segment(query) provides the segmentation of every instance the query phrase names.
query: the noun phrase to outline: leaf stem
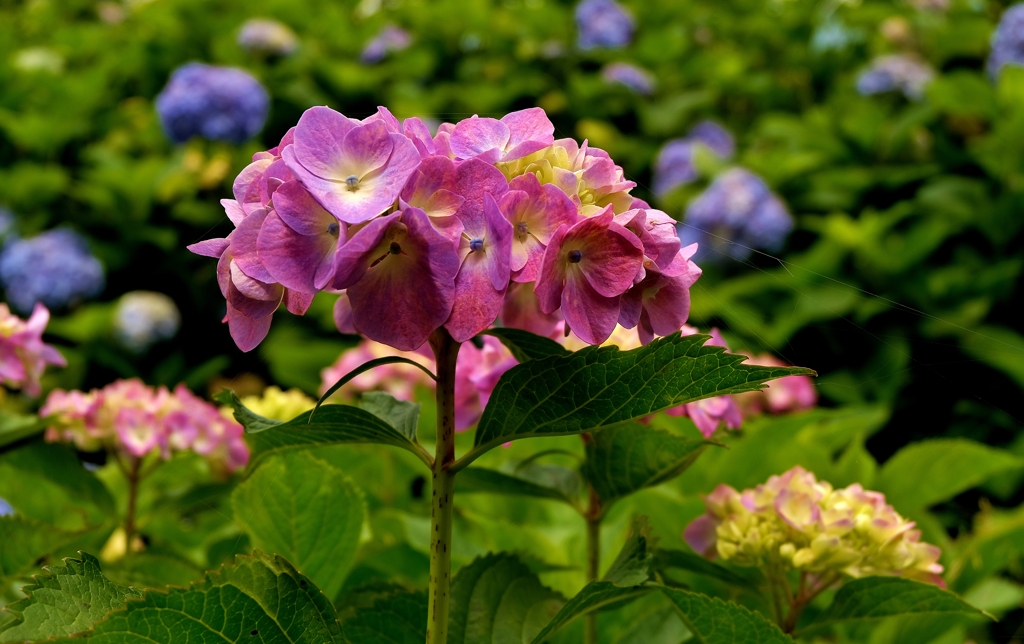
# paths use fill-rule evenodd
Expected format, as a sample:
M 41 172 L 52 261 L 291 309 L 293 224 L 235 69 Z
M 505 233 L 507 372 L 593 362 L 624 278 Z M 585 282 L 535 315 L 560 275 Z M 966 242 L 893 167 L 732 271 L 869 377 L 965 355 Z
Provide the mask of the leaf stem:
M 448 631 L 454 489 L 455 438 L 454 425 L 455 399 L 455 366 L 460 346 L 445 329 L 439 328 L 429 340 L 436 359 L 437 376 L 436 380 L 437 426 L 436 448 L 433 469 L 430 568 L 428 595 L 428 618 L 426 644 L 446 644 Z
M 126 541 L 126 553 L 132 552 L 132 541 L 134 537 L 136 529 L 136 521 L 137 503 L 139 484 L 142 478 L 140 474 L 142 459 L 137 457 L 131 456 L 129 459 L 129 465 L 122 468 L 127 480 L 128 486 L 128 491 L 127 508 L 124 523 L 124 529 Z
M 601 499 L 592 485 L 589 485 L 589 507 L 585 517 L 587 525 L 586 541 L 587 555 L 587 583 L 598 580 L 600 572 L 600 532 L 602 517 Z M 597 611 L 591 611 L 585 616 L 584 629 L 584 644 L 598 644 Z

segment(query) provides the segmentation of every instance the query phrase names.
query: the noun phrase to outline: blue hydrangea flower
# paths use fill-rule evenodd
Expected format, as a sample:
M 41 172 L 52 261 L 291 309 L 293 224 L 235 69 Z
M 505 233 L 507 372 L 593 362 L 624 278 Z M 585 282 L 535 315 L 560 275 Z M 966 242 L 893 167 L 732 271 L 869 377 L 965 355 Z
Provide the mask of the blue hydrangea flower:
M 166 134 L 174 143 L 182 143 L 197 135 L 206 139 L 242 143 L 260 131 L 265 123 L 269 108 L 269 96 L 261 84 L 247 72 L 236 68 L 213 66 L 200 63 L 190 63 L 177 69 L 172 75 L 167 85 L 156 98 L 156 107 Z
M 237 41 L 240 47 L 250 52 L 286 56 L 295 52 L 298 46 L 298 40 L 296 34 L 287 26 L 276 20 L 261 18 L 253 18 L 243 24 L 238 34 Z
M 12 506 L 4 499 L 0 497 L 0 517 L 12 515 L 14 514 L 14 510 Z
M 578 34 L 578 46 L 584 50 L 599 48 L 619 48 L 628 45 L 632 39 L 634 28 L 634 21 L 624 8 L 613 0 L 585 0 L 576 6 L 575 17 Z
M 132 291 L 124 295 L 119 299 L 114 316 L 114 332 L 121 345 L 135 353 L 141 353 L 157 342 L 170 339 L 178 332 L 181 320 L 179 309 L 171 298 L 162 293 L 147 291 Z
M 735 152 L 735 142 L 731 134 L 721 126 L 711 121 L 703 121 L 695 126 L 685 138 L 673 139 L 666 143 L 659 152 L 653 172 L 653 190 L 656 195 L 664 195 L 679 186 L 696 180 L 697 172 L 693 165 L 693 146 L 701 143 L 722 159 L 730 159 Z
M 105 285 L 104 269 L 98 260 L 90 253 L 85 239 L 70 229 L 53 229 L 30 239 L 13 239 L 8 241 L 0 252 L 0 282 L 12 307 L 23 314 L 30 312 L 38 301 L 52 310 L 58 310 L 101 293 Z
M 678 228 L 680 238 L 684 246 L 695 242 L 699 243 L 698 256 L 715 262 L 726 256 L 741 260 L 749 256 L 753 249 L 776 251 L 782 247 L 793 227 L 793 219 L 780 199 L 772 193 L 761 179 L 747 170 L 736 168 L 724 173 L 715 179 L 705 192 L 690 204 Z
M 1009 8 L 1003 13 L 998 26 L 993 35 L 990 55 L 987 65 L 987 71 L 993 79 L 997 78 L 1002 67 L 1008 64 L 1024 65 L 1024 4 L 1018 4 Z
M 606 65 L 602 71 L 602 78 L 607 82 L 620 84 L 641 95 L 649 95 L 653 93 L 655 86 L 655 80 L 652 74 L 643 68 L 625 62 L 617 62 Z
M 404 50 L 409 47 L 412 41 L 409 33 L 393 25 L 386 25 L 364 48 L 359 59 L 365 64 L 374 64 L 383 60 L 390 53 Z
M 924 95 L 925 89 L 934 78 L 935 74 L 931 67 L 924 63 L 906 55 L 890 55 L 875 58 L 868 69 L 861 73 L 857 80 L 857 92 L 866 96 L 893 91 L 901 91 L 909 100 L 920 100 Z

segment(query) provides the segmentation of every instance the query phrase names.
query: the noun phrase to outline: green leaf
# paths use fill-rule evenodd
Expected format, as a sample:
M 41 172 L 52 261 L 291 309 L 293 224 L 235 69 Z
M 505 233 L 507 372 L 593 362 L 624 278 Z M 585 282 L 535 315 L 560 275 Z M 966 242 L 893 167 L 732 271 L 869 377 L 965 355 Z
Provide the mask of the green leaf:
M 490 335 L 501 341 L 519 363 L 523 363 L 531 360 L 554 356 L 566 355 L 571 353 L 557 342 L 549 338 L 541 336 L 522 330 L 510 328 L 494 328 L 483 331 L 481 335 Z
M 420 369 L 430 377 L 436 381 L 436 376 L 425 367 L 419 363 L 407 358 L 399 356 L 388 356 L 369 360 L 346 374 L 330 387 L 326 391 L 317 402 L 314 411 L 320 407 L 324 402 L 344 385 L 363 373 L 379 366 L 401 363 L 411 365 Z
M 993 326 L 983 326 L 973 331 L 960 333 L 960 343 L 965 352 L 972 356 L 1001 371 L 1014 380 L 1018 386 L 1024 388 L 1024 336 L 1006 328 Z
M 225 392 L 220 400 L 234 407 L 236 420 L 246 428 L 248 442 L 252 450 L 249 468 L 255 468 L 266 456 L 288 450 L 305 449 L 347 443 L 374 443 L 390 445 L 410 451 L 430 467 L 431 459 L 429 454 L 411 437 L 370 412 L 350 405 L 324 405 L 317 411 L 316 420 L 309 422 L 311 412 L 306 412 L 287 422 L 281 423 L 261 417 L 248 410 L 232 392 Z
M 910 512 L 928 507 L 978 485 L 1001 472 L 1024 467 L 1024 461 L 1008 452 L 965 439 L 933 439 L 912 444 L 900 450 L 886 462 L 878 473 L 875 482 L 875 488 L 886 494 L 887 500 L 895 507 L 905 512 Z
M 255 551 L 252 556 L 238 556 L 234 565 L 226 565 L 187 588 L 170 588 L 167 592 L 147 591 L 141 599 L 129 601 L 124 609 L 112 612 L 89 632 L 66 644 L 87 638 L 110 644 L 134 642 L 154 644 L 188 644 L 263 643 L 327 644 L 344 642 L 334 608 L 316 586 L 283 558 Z
M 955 594 L 933 585 L 901 578 L 876 576 L 857 579 L 848 582 L 838 590 L 831 604 L 805 631 L 842 622 L 879 619 L 893 616 L 911 614 L 957 614 L 979 616 L 990 616 L 965 602 Z
M 658 549 L 655 554 L 656 566 L 661 569 L 676 568 L 703 575 L 735 586 L 748 587 L 752 584 L 751 580 L 705 558 L 690 552 L 668 549 L 664 550 Z
M 490 469 L 479 467 L 468 467 L 459 473 L 455 480 L 456 494 L 477 493 L 487 493 L 525 496 L 537 498 L 558 500 L 571 505 L 575 503 L 575 499 L 566 495 L 562 490 L 533 482 L 527 479 Z
M 365 392 L 360 397 L 358 407 L 385 421 L 414 443 L 417 441 L 417 429 L 420 413 L 420 404 L 398 400 L 388 393 L 382 392 Z M 313 422 L 317 422 L 315 416 Z
M 428 613 L 427 597 L 425 592 L 395 594 L 376 601 L 370 608 L 361 610 L 352 618 L 345 621 L 342 626 L 346 641 L 352 644 L 374 643 L 403 644 L 422 644 L 426 638 L 426 625 Z
M 35 568 L 38 560 L 72 543 L 81 536 L 83 532 L 73 532 L 60 529 L 52 525 L 20 516 L 1 516 L 0 521 L 0 580 L 22 575 Z
M 597 430 L 703 398 L 760 389 L 766 381 L 789 375 L 814 374 L 809 370 L 800 368 L 768 367 L 741 364 L 746 357 L 726 353 L 721 347 L 702 346 L 709 338 L 703 335 L 682 336 L 677 333 L 632 351 L 621 351 L 616 347 L 589 347 L 571 354 L 532 360 L 512 368 L 501 377 L 484 412 L 475 435 L 474 448 L 461 459 L 460 468 L 491 448 L 506 441 L 537 436 L 557 436 Z
M 565 602 L 559 593 L 543 586 L 535 573 L 515 555 L 501 553 L 479 558 L 460 570 L 453 579 L 450 593 L 449 644 L 528 644 Z
M 5 410 L 0 410 L 0 449 L 17 442 L 43 432 L 48 424 L 48 420 L 35 415 L 21 415 L 13 414 Z
M 81 559 L 65 558 L 64 564 L 44 568 L 46 574 L 34 576 L 34 582 L 22 587 L 26 597 L 6 607 L 18 617 L 14 622 L 0 628 L 0 642 L 19 642 L 69 635 L 87 630 L 110 611 L 124 606 L 127 599 L 141 597 L 143 593 L 137 589 L 116 585 L 103 576 L 97 559 L 86 553 L 80 553 Z
M 265 551 L 281 554 L 312 579 L 330 599 L 336 597 L 353 563 L 366 513 L 362 492 L 341 472 L 308 452 L 286 452 L 267 459 L 253 474 L 236 488 L 231 499 L 235 519 L 249 534 L 255 546 Z
M 540 644 L 556 632 L 578 618 L 593 612 L 632 601 L 652 591 L 655 587 L 646 583 L 649 578 L 649 569 L 653 558 L 645 519 L 638 519 L 619 554 L 602 579 L 588 583 L 577 595 L 570 599 L 534 638 L 530 644 Z
M 759 614 L 736 604 L 685 590 L 665 587 L 661 587 L 661 591 L 675 604 L 681 618 L 693 637 L 692 641 L 701 644 L 790 644 L 794 641 L 787 636 L 776 626 Z
M 612 502 L 647 487 L 657 485 L 677 476 L 692 464 L 710 442 L 690 439 L 635 423 L 629 423 L 594 432 L 586 446 L 586 460 L 582 469 L 584 475 L 590 482 L 602 500 L 603 510 L 607 511 Z

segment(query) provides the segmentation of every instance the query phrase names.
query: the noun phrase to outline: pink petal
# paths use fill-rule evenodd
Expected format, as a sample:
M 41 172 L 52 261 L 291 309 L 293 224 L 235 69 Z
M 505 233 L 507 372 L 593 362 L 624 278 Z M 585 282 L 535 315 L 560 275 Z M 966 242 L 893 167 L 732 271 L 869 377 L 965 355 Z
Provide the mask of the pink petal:
M 303 316 L 309 308 L 315 295 L 313 294 L 300 292 L 295 290 L 285 289 L 283 300 L 286 308 L 291 314 Z
M 562 321 L 561 315 L 557 313 L 543 314 L 540 309 L 538 298 L 534 291 L 534 283 L 517 283 L 513 282 L 507 289 L 501 314 L 501 321 L 504 326 L 524 330 L 547 337 L 552 337 L 558 332 L 558 328 Z
M 510 138 L 510 131 L 507 125 L 495 119 L 474 116 L 457 123 L 450 137 L 451 150 L 458 159 L 468 159 L 481 156 L 481 160 L 491 164 L 498 161 Z
M 683 534 L 684 539 L 693 550 L 699 554 L 706 557 L 710 557 L 714 555 L 717 541 L 717 528 L 718 522 L 708 514 L 704 514 L 692 521 L 685 529 Z
M 554 233 L 544 255 L 539 275 L 534 289 L 539 302 L 540 311 L 549 315 L 560 307 L 565 276 L 566 264 L 561 259 L 561 247 L 570 227 L 563 224 Z
M 320 235 L 326 233 L 332 223 L 339 223 L 337 219 L 323 208 L 302 186 L 299 181 L 289 181 L 280 186 L 274 196 L 274 209 L 283 221 L 294 231 L 303 235 Z
M 252 279 L 267 283 L 274 283 L 274 278 L 260 260 L 257 243 L 260 230 L 267 216 L 267 210 L 260 209 L 255 211 L 242 221 L 231 236 L 231 248 L 234 262 L 243 273 Z
M 241 204 L 245 203 L 247 199 L 251 199 L 250 195 L 258 194 L 258 183 L 264 171 L 274 162 L 270 159 L 262 159 L 264 160 L 255 161 L 244 168 L 234 180 L 232 189 L 239 212 L 242 208 Z M 237 222 L 233 216 L 233 212 L 229 210 L 228 215 L 237 226 Z M 222 200 L 222 204 L 230 200 Z M 229 209 L 225 203 L 225 210 Z
M 188 250 L 198 255 L 216 258 L 220 258 L 229 245 L 228 240 L 224 238 L 214 238 L 206 240 L 187 246 Z
M 365 275 L 370 264 L 377 260 L 377 256 L 369 257 L 370 253 L 379 246 L 389 227 L 401 217 L 401 212 L 396 213 L 374 220 L 358 231 L 343 245 L 339 248 L 335 255 L 335 273 L 333 283 L 333 289 L 346 289 L 360 280 Z
M 507 152 L 502 157 L 501 161 L 509 161 L 521 158 L 552 145 L 554 141 L 553 137 L 554 127 L 542 108 L 535 107 L 511 113 L 502 118 L 501 122 L 508 127 L 510 134 L 508 141 L 504 148 Z
M 588 344 L 599 345 L 607 339 L 615 328 L 619 313 L 619 297 L 606 297 L 597 292 L 577 269 L 570 268 L 562 291 L 561 306 L 566 322 L 575 334 Z
M 334 178 L 343 180 L 349 176 L 354 175 L 361 179 L 371 172 L 380 168 L 388 162 L 394 148 L 394 142 L 384 122 L 376 121 L 352 129 L 346 135 L 344 141 L 344 158 L 338 169 L 339 173 Z
M 504 288 L 495 291 L 490 278 L 490 259 L 482 253 L 472 252 L 464 261 L 456 278 L 452 310 L 445 327 L 456 342 L 465 342 L 487 328 L 494 322 L 501 310 L 504 298 Z
M 352 319 L 352 309 L 350 301 L 346 293 L 342 292 L 336 301 L 333 310 L 333 317 L 337 328 L 340 333 L 347 334 L 358 334 Z
M 578 267 L 596 292 L 606 297 L 617 297 L 626 291 L 633 283 L 634 278 L 642 266 L 643 250 L 638 237 L 612 221 L 613 214 L 609 206 L 601 215 L 579 221 L 567 234 L 559 255 L 564 258 L 574 250 L 581 252 L 582 258 L 579 262 Z
M 347 176 L 338 176 L 337 166 L 345 157 L 345 136 L 357 126 L 356 122 L 327 107 L 313 107 L 304 112 L 295 128 L 294 143 L 290 148 L 293 152 L 294 157 L 305 170 L 313 175 L 322 179 L 339 179 L 343 181 Z M 290 161 L 287 166 L 297 174 L 296 167 Z
M 273 319 L 270 315 L 256 319 L 249 318 L 232 307 L 229 302 L 228 311 L 224 321 L 228 322 L 230 335 L 240 350 L 244 352 L 249 352 L 261 343 L 268 333 Z
M 239 202 L 235 200 L 223 199 L 220 202 L 227 216 L 234 226 L 236 226 L 245 218 L 246 214 Z
M 289 289 L 293 289 L 309 294 L 317 293 L 332 276 L 329 269 L 333 266 L 333 251 L 339 239 L 327 233 L 316 235 L 304 235 L 290 228 L 277 213 L 272 212 L 266 218 L 259 234 L 258 243 L 259 255 L 274 280 Z M 321 278 L 326 277 L 318 287 L 315 278 L 321 265 L 326 265 L 326 269 L 320 272 Z
M 478 159 L 471 159 L 460 164 L 456 171 L 456 192 L 465 198 L 465 202 L 456 214 L 462 220 L 467 236 L 481 236 L 485 234 L 484 210 L 484 199 L 487 194 L 498 200 L 508 189 L 508 183 L 501 171 L 489 164 Z

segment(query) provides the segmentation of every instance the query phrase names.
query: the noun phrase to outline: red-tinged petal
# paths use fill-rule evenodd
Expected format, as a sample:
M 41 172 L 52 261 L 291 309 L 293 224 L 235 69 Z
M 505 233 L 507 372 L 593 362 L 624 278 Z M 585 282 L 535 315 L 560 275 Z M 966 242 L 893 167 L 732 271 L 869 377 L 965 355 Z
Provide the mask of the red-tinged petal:
M 680 278 L 670 278 L 659 275 L 654 282 L 653 288 L 647 288 L 642 299 L 643 308 L 647 312 L 651 330 L 658 336 L 666 336 L 678 331 L 687 320 L 690 308 L 690 300 L 689 285 Z
M 474 116 L 456 124 L 450 138 L 451 149 L 457 158 L 468 159 L 482 155 L 488 154 L 489 163 L 496 162 L 510 140 L 510 131 L 507 125 L 495 119 Z
M 539 302 L 532 283 L 512 283 L 506 291 L 501 316 L 503 326 L 525 330 L 546 337 L 552 337 L 559 335 L 558 328 L 562 320 L 561 315 L 557 312 L 546 314 L 540 310 Z
M 313 107 L 304 112 L 295 128 L 294 143 L 291 147 L 295 158 L 307 172 L 322 179 L 336 179 L 344 181 L 347 176 L 337 176 L 337 169 L 345 156 L 345 137 L 358 123 L 327 107 Z M 288 165 L 292 172 L 297 172 L 295 167 L 290 161 Z
M 292 229 L 299 234 L 313 236 L 327 233 L 332 224 L 339 224 L 336 218 L 324 209 L 302 186 L 299 181 L 289 181 L 279 187 L 274 198 L 274 209 L 283 221 Z M 344 224 L 340 224 L 339 233 L 341 228 Z
M 216 258 L 219 258 L 229 246 L 228 240 L 224 238 L 215 238 L 206 240 L 187 246 L 188 250 L 198 255 Z
M 577 266 L 595 291 L 606 297 L 616 297 L 622 294 L 633 284 L 634 278 L 642 266 L 643 250 L 639 239 L 627 230 L 612 221 L 613 214 L 609 206 L 602 214 L 580 221 L 569 230 L 561 246 L 559 260 L 568 264 L 570 254 L 576 252 L 580 253 Z
M 508 191 L 508 183 L 502 172 L 492 165 L 478 159 L 471 159 L 460 164 L 456 171 L 456 192 L 466 200 L 456 214 L 463 222 L 466 234 L 472 236 L 484 236 L 486 226 L 484 220 L 484 197 L 489 194 L 497 200 Z
M 566 322 L 578 337 L 589 344 L 600 345 L 610 336 L 616 325 L 619 313 L 619 297 L 605 297 L 592 288 L 588 280 L 576 269 L 570 269 L 562 292 L 561 309 Z
M 509 161 L 521 158 L 552 145 L 554 141 L 553 137 L 554 127 L 542 108 L 535 107 L 513 112 L 505 116 L 501 120 L 508 128 L 510 133 L 509 140 L 503 148 L 506 151 L 501 160 Z
M 304 315 L 309 308 L 315 294 L 298 292 L 294 290 L 285 289 L 283 301 L 287 310 L 292 314 L 301 316 Z
M 249 352 L 259 345 L 268 334 L 272 320 L 271 315 L 255 319 L 250 318 L 236 310 L 229 304 L 225 320 L 228 324 L 230 335 L 240 350 L 244 352 Z
M 251 297 L 246 293 L 253 293 L 255 289 L 248 284 L 245 292 L 238 288 L 232 279 L 228 285 L 228 290 L 226 299 L 230 307 L 250 318 L 258 319 L 272 315 L 283 299 L 284 289 L 279 285 L 262 285 L 270 287 L 258 294 L 263 297 L 259 298 Z M 250 282 L 256 281 L 246 279 Z
M 245 218 L 246 214 L 239 202 L 235 200 L 223 199 L 220 202 L 232 224 L 236 226 Z
M 260 260 L 258 250 L 258 239 L 261 228 L 268 215 L 266 210 L 260 209 L 251 213 L 236 229 L 231 237 L 231 250 L 235 264 L 244 274 L 253 279 L 262 282 L 270 283 L 275 281 L 271 274 Z
M 471 252 L 463 262 L 455 281 L 455 289 L 451 313 L 444 325 L 456 342 L 465 342 L 487 328 L 494 322 L 501 310 L 504 298 L 504 288 L 497 290 L 492 286 L 490 275 L 490 260 L 483 252 Z
M 454 163 L 446 157 L 432 156 L 423 159 L 402 190 L 401 199 L 407 204 L 424 210 L 429 217 L 454 215 L 465 200 L 456 193 L 456 172 Z
M 281 286 L 272 282 L 268 283 L 253 279 L 248 276 L 240 269 L 235 261 L 231 261 L 229 265 L 230 275 L 230 283 L 243 297 L 265 301 L 273 301 L 279 299 Z
M 289 227 L 277 213 L 272 212 L 266 218 L 259 234 L 258 245 L 260 258 L 275 281 L 287 288 L 310 294 L 314 294 L 320 290 L 316 285 L 316 276 L 322 265 L 333 266 L 333 251 L 337 245 L 339 238 L 325 232 L 317 235 L 304 235 Z
M 239 206 L 247 200 L 247 196 L 253 193 L 254 189 L 258 195 L 258 183 L 265 170 L 273 163 L 273 159 L 268 158 L 255 161 L 244 168 L 235 179 L 233 183 L 232 189 L 235 200 Z
M 346 243 L 339 248 L 335 255 L 333 289 L 345 289 L 362 279 L 370 265 L 386 252 L 386 249 L 378 249 L 389 227 L 401 217 L 401 213 L 397 212 L 390 215 L 372 221 L 353 235 Z M 381 250 L 377 254 L 373 250 Z
M 337 328 L 340 333 L 353 335 L 358 333 L 353 322 L 353 316 L 351 304 L 347 294 L 343 292 L 336 301 L 333 310 L 333 317 Z
M 510 255 L 512 243 L 513 231 L 512 226 L 503 215 L 496 201 L 491 195 L 486 194 L 484 209 L 485 213 L 486 235 L 483 252 L 487 255 L 491 282 L 494 289 L 504 292 L 509 282 L 510 274 Z
M 266 205 L 274 196 L 277 190 L 283 183 L 296 180 L 294 174 L 287 168 L 287 164 L 281 159 L 277 159 L 269 166 L 263 174 L 259 182 L 259 192 L 261 204 Z
M 711 558 L 716 552 L 717 534 L 716 530 L 719 523 L 710 515 L 704 514 L 692 521 L 685 529 L 683 534 L 684 539 L 693 550 L 703 556 Z
M 427 127 L 419 117 L 411 117 L 406 119 L 403 124 L 403 132 L 414 144 L 422 156 L 426 158 L 434 154 L 433 137 Z
M 620 308 L 618 324 L 623 327 L 629 329 L 633 328 L 639 324 L 643 310 L 642 305 L 642 294 L 643 290 L 640 285 L 636 285 L 621 296 L 620 301 Z
M 545 251 L 538 278 L 534 289 L 539 302 L 540 310 L 547 315 L 560 308 L 565 275 L 566 263 L 561 260 L 561 247 L 569 228 L 565 225 L 561 225 L 553 234 L 550 242 Z

